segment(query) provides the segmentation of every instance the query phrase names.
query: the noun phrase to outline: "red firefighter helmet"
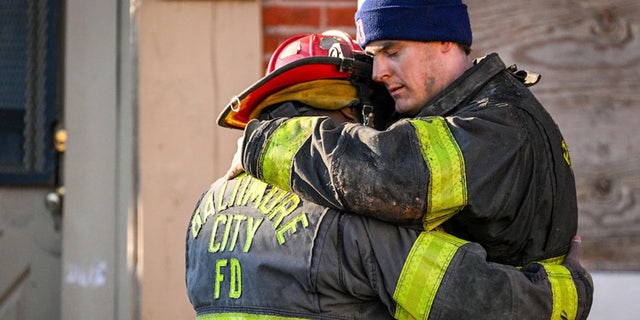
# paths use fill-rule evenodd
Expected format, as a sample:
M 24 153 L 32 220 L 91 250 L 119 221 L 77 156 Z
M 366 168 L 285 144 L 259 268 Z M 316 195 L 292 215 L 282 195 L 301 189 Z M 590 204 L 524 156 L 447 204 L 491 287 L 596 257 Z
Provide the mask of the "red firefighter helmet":
M 338 30 L 329 30 L 321 34 L 299 35 L 288 38 L 277 47 L 271 57 L 267 69 L 267 74 L 271 73 L 277 69 L 287 64 L 304 58 L 320 56 L 325 56 L 342 58 L 346 57 L 350 58 L 353 57 L 353 51 L 362 51 L 358 44 L 347 34 Z
M 354 64 L 344 64 L 344 60 L 353 60 L 356 53 L 363 54 L 358 44 L 346 33 L 334 29 L 321 34 L 299 35 L 288 38 L 276 48 L 268 64 L 265 76 L 236 96 L 234 96 L 218 117 L 218 124 L 223 127 L 243 129 L 260 103 L 272 94 L 293 85 L 314 80 L 327 79 L 350 79 L 354 73 Z

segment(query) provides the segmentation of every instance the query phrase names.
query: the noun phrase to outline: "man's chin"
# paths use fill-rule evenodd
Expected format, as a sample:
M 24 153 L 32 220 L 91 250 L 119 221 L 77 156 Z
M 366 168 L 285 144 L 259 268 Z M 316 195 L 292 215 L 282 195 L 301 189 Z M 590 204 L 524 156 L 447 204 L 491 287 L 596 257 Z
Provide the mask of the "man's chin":
M 395 108 L 396 112 L 400 114 L 408 116 L 412 116 L 417 114 L 419 110 L 415 106 L 406 104 L 407 103 L 402 103 L 402 101 L 396 101 Z

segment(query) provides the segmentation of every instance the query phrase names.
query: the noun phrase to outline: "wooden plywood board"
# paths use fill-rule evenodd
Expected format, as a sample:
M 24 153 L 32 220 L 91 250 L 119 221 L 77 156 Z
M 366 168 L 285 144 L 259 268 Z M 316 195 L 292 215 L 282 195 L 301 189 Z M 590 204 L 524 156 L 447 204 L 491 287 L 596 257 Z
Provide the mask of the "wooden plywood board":
M 589 1 L 557 1 L 553 0 L 529 1 L 479 1 L 468 0 L 468 4 L 474 33 L 474 55 L 478 56 L 497 51 L 508 65 L 514 63 L 519 67 L 542 74 L 542 81 L 531 89 L 553 116 L 563 132 L 570 150 L 577 183 L 579 207 L 579 234 L 583 236 L 584 246 L 583 263 L 592 270 L 640 270 L 640 143 L 637 137 L 640 126 L 640 15 L 640 2 L 627 0 Z

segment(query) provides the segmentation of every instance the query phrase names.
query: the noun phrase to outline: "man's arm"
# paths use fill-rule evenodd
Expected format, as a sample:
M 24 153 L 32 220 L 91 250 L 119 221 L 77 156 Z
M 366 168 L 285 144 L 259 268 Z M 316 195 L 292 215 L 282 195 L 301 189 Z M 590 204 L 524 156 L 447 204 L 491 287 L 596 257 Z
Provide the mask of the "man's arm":
M 509 112 L 498 108 L 486 112 L 487 121 L 469 121 L 473 117 L 458 118 L 428 117 L 400 120 L 383 132 L 355 124 L 336 124 L 329 119 L 302 117 L 286 120 L 281 119 L 267 122 L 250 121 L 245 130 L 242 163 L 248 173 L 262 180 L 295 193 L 308 200 L 330 207 L 401 224 L 419 224 L 428 231 L 447 220 L 467 204 L 468 190 L 493 190 L 492 201 L 496 206 L 506 202 L 496 196 L 508 197 L 511 182 L 506 179 L 495 179 L 491 176 L 513 171 L 514 155 L 522 144 L 513 139 L 522 139 L 521 128 L 500 122 L 510 118 L 499 112 Z M 466 169 L 471 166 L 482 175 L 482 179 L 468 180 Z M 489 212 L 498 212 L 499 208 L 485 208 Z M 468 183 L 475 183 L 474 189 Z
M 437 232 L 423 232 L 416 242 L 404 266 L 393 296 L 397 305 L 395 315 L 397 319 L 572 319 L 586 319 L 591 307 L 593 295 L 593 286 L 590 275 L 579 265 L 580 239 L 574 239 L 569 255 L 562 265 L 533 263 L 519 269 L 515 267 L 493 263 L 486 261 L 486 253 L 479 244 L 465 242 L 446 234 Z
M 406 224 L 420 224 L 423 213 L 427 210 L 427 192 L 429 185 L 429 171 L 419 150 L 414 131 L 409 123 L 397 124 L 392 129 L 382 132 L 356 124 L 336 124 L 328 118 L 308 117 L 299 117 L 292 119 L 281 119 L 263 122 L 251 121 L 245 130 L 242 162 L 244 169 L 250 174 L 264 181 L 295 193 L 308 200 L 335 209 L 354 212 L 392 222 Z M 438 208 L 444 211 L 451 208 Z
M 396 319 L 586 319 L 591 307 L 593 295 L 593 285 L 590 275 L 580 265 L 581 240 L 578 236 L 573 239 L 568 253 L 563 263 L 531 263 L 521 268 L 487 261 L 487 253 L 479 244 L 466 241 L 446 233 L 438 231 L 423 232 L 401 227 L 392 227 L 388 224 L 372 219 L 348 215 L 340 222 L 343 227 L 342 242 L 338 247 L 342 255 L 342 268 L 346 275 L 340 279 L 352 279 L 350 271 L 355 273 L 357 279 L 368 279 L 370 285 Z M 341 285 L 352 289 L 354 283 L 348 282 Z M 362 241 L 366 232 L 370 241 Z M 365 272 L 365 276 L 359 274 L 358 270 Z

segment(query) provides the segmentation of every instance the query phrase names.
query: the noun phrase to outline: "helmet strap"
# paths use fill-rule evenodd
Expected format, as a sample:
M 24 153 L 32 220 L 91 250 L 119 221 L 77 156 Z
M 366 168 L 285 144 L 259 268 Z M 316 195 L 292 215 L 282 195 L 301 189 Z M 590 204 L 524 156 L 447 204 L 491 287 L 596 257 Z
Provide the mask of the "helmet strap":
M 373 127 L 375 126 L 375 108 L 371 100 L 371 93 L 372 57 L 365 54 L 354 54 L 354 59 L 344 59 L 341 69 L 351 72 L 350 82 L 356 87 L 362 107 L 362 121 L 364 126 Z

